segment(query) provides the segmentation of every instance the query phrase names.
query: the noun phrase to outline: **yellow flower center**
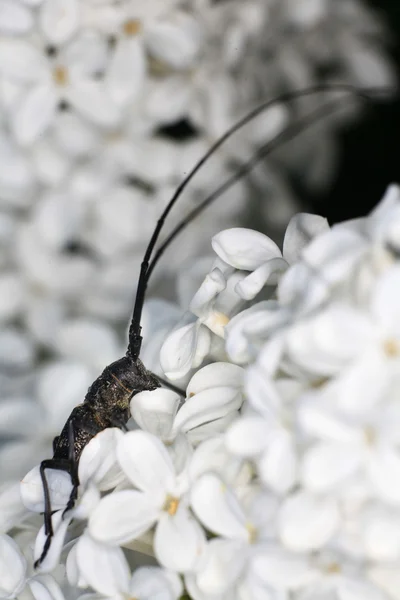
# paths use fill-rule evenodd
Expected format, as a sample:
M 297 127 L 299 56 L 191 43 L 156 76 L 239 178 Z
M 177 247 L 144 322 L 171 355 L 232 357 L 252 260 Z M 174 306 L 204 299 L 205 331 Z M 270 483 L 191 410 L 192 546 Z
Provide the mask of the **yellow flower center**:
M 204 322 L 205 325 L 214 333 L 220 337 L 224 338 L 224 327 L 228 324 L 230 320 L 228 316 L 218 311 L 214 311 L 210 313 L 210 314 Z
M 124 23 L 123 26 L 123 31 L 125 35 L 130 36 L 134 36 L 138 35 L 141 31 L 142 29 L 142 25 L 139 19 L 130 19 Z
M 386 340 L 385 340 L 383 345 L 385 354 L 390 358 L 396 357 L 400 355 L 400 348 L 398 343 L 397 340 L 393 339 L 388 339 Z
M 364 435 L 366 443 L 369 446 L 373 446 L 376 441 L 376 433 L 375 429 L 371 426 L 366 426 L 364 429 Z
M 256 542 L 257 540 L 257 531 L 255 527 L 250 523 L 246 523 L 246 528 L 248 532 L 248 539 L 250 544 L 252 544 Z
M 341 566 L 337 562 L 333 562 L 326 565 L 325 569 L 324 569 L 327 574 L 337 574 L 341 572 Z
M 56 66 L 53 71 L 53 79 L 56 84 L 60 86 L 64 86 L 67 84 L 68 80 L 68 71 L 66 67 L 62 66 Z
M 167 512 L 170 516 L 174 516 L 176 513 L 178 509 L 179 505 L 179 498 L 178 498 L 168 495 L 165 501 L 163 508 L 163 510 Z

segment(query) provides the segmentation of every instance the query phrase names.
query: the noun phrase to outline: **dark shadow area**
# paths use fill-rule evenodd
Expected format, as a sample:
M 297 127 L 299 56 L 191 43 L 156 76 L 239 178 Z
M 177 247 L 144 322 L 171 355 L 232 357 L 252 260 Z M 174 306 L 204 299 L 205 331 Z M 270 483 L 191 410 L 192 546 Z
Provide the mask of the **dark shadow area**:
M 325 215 L 331 223 L 365 214 L 380 200 L 388 184 L 392 182 L 400 182 L 400 97 L 392 101 L 380 104 L 368 110 L 365 117 L 339 134 L 340 156 L 339 168 L 332 184 L 327 193 L 317 198 L 307 198 L 314 212 Z M 400 0 L 368 0 L 371 7 L 378 13 L 382 15 L 391 33 L 391 43 L 388 49 L 398 74 L 398 84 L 400 90 Z

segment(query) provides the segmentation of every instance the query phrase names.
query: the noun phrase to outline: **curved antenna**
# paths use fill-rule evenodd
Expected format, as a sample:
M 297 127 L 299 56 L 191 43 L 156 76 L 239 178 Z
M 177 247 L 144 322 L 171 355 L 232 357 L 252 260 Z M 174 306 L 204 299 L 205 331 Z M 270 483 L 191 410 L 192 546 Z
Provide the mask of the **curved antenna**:
M 372 95 L 387 93 L 393 91 L 387 88 L 371 88 L 363 91 L 350 84 L 338 84 L 323 84 L 300 90 L 284 93 L 259 105 L 240 120 L 218 139 L 195 165 L 178 187 L 158 220 L 147 248 L 141 266 L 133 314 L 129 332 L 129 341 L 127 354 L 137 361 L 139 355 L 142 341 L 140 323 L 148 280 L 151 273 L 163 252 L 185 225 L 232 184 L 249 171 L 252 167 L 247 170 L 245 165 L 231 178 L 226 182 L 213 194 L 204 201 L 190 213 L 186 219 L 179 224 L 168 238 L 152 263 L 150 272 L 149 265 L 154 248 L 162 228 L 169 213 L 193 177 L 203 165 L 226 140 L 262 112 L 275 104 L 284 103 L 297 98 L 327 91 L 347 91 L 366 100 L 371 100 Z M 268 143 L 256 153 L 251 162 L 258 156 L 256 160 L 260 160 L 260 152 L 264 147 L 264 155 L 269 151 L 265 149 Z M 295 134 L 290 127 L 285 131 L 292 132 L 289 139 L 301 130 L 301 125 L 300 129 L 296 128 Z M 275 140 L 279 139 L 283 141 L 280 136 L 285 132 L 281 132 Z
M 181 231 L 216 199 L 251 171 L 259 161 L 266 157 L 268 154 L 281 145 L 292 139 L 308 126 L 313 124 L 332 113 L 332 109 L 339 109 L 345 107 L 336 105 L 343 99 L 348 100 L 348 96 L 324 105 L 303 118 L 300 122 L 291 125 L 271 140 L 259 148 L 248 161 L 239 165 L 234 174 L 226 180 L 215 190 L 190 211 L 188 215 L 178 223 L 159 248 L 150 263 L 147 270 L 147 279 L 148 281 L 156 265 L 165 251 L 171 244 Z M 364 96 L 364 100 L 372 100 L 371 96 Z

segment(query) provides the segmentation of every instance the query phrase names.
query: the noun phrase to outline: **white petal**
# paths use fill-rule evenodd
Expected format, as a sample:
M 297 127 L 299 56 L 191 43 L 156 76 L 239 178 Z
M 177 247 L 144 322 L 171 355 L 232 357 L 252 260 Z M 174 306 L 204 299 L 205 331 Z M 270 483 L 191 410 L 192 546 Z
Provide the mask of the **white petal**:
M 25 584 L 26 564 L 26 560 L 13 539 L 6 535 L 0 535 L 0 597 L 5 598 L 15 598 L 22 590 Z
M 269 285 L 277 283 L 279 275 L 285 272 L 288 267 L 287 262 L 281 258 L 272 258 L 253 271 L 253 272 L 236 285 L 235 290 L 239 296 L 245 300 L 252 300 L 261 290 L 265 285 L 269 284 Z
M 373 296 L 371 310 L 379 322 L 379 325 L 386 331 L 388 335 L 400 335 L 400 329 L 398 322 L 400 316 L 399 299 L 400 267 L 396 264 L 386 272 L 377 283 L 376 290 Z
M 195 314 L 200 317 L 203 315 L 204 311 L 208 309 L 209 305 L 226 286 L 226 281 L 224 276 L 218 268 L 214 268 L 211 272 L 207 274 L 204 280 L 195 294 L 190 304 L 190 310 Z
M 272 436 L 269 442 L 267 450 L 258 462 L 258 467 L 261 480 L 270 488 L 278 494 L 282 494 L 286 493 L 292 488 L 296 481 L 298 476 L 298 453 L 291 436 L 284 432 L 280 432 Z
M 358 357 L 372 339 L 373 331 L 369 320 L 363 313 L 343 304 L 336 303 L 310 321 L 303 321 L 294 326 L 290 332 L 287 340 L 288 348 L 291 358 L 304 368 L 321 375 L 329 375 L 334 374 L 348 365 L 350 361 Z
M 176 69 L 188 68 L 194 60 L 199 50 L 201 39 L 201 31 L 200 26 L 196 19 L 188 14 L 182 12 L 174 15 L 175 19 L 170 21 L 164 20 L 155 20 L 150 22 L 146 29 L 146 45 L 152 55 Z
M 249 537 L 249 532 L 246 528 L 246 519 L 242 509 L 233 493 L 220 478 L 211 473 L 201 476 L 193 485 L 191 491 L 191 505 L 195 514 L 208 530 L 226 537 L 246 541 Z
M 81 485 L 90 480 L 94 481 L 101 492 L 116 487 L 124 478 L 117 462 L 116 451 L 117 444 L 123 437 L 122 431 L 116 428 L 108 428 L 95 436 L 85 447 L 82 453 L 79 463 L 79 478 Z
M 180 396 L 176 393 L 170 390 L 160 388 L 152 391 L 144 391 L 137 394 L 132 398 L 130 405 L 131 415 L 140 428 L 151 433 L 157 437 L 164 439 L 170 434 L 174 417 L 175 417 L 180 401 Z
M 84 578 L 88 584 L 100 593 L 106 596 L 114 596 L 118 594 L 123 594 L 128 592 L 129 586 L 130 570 L 123 552 L 120 548 L 101 544 L 94 540 L 86 533 L 78 541 L 76 553 L 77 562 Z
M 226 434 L 225 442 L 228 450 L 236 455 L 246 457 L 251 457 L 256 455 L 262 451 L 267 443 L 268 437 L 268 430 L 263 420 L 255 416 L 244 416 L 236 421 L 228 430 Z
M 341 582 L 338 588 L 338 600 L 358 600 L 361 598 L 364 600 L 386 600 L 387 596 L 384 592 L 368 582 L 352 580 L 349 578 Z
M 172 516 L 166 513 L 162 515 L 156 529 L 154 540 L 154 549 L 156 557 L 163 566 L 177 572 L 184 572 L 193 571 L 196 567 L 201 557 L 205 547 L 206 541 L 205 532 L 199 524 L 184 506 L 178 508 L 176 515 Z
M 327 219 L 320 216 L 306 213 L 297 213 L 290 221 L 286 229 L 283 246 L 283 257 L 291 264 L 299 260 L 301 256 L 302 249 L 308 244 L 311 239 L 324 231 L 329 230 L 329 225 Z
M 64 600 L 64 596 L 58 583 L 49 575 L 36 575 L 35 577 L 28 580 L 28 584 L 33 595 L 36 600 Z
M 60 557 L 63 550 L 66 533 L 71 520 L 67 514 L 64 519 L 62 518 L 63 510 L 53 513 L 51 517 L 54 535 L 51 539 L 51 543 L 47 554 L 39 568 L 40 572 L 49 572 L 55 569 L 60 562 Z M 34 559 L 37 560 L 41 557 L 47 537 L 45 533 L 45 528 L 43 524 L 36 538 L 34 550 Z
M 378 563 L 371 566 L 368 571 L 369 579 L 373 581 L 378 587 L 380 589 L 386 593 L 391 600 L 400 600 L 400 573 L 397 564 L 392 566 Z
M 281 508 L 279 518 L 279 533 L 282 543 L 290 550 L 296 552 L 313 551 L 327 544 L 334 534 L 339 524 L 339 512 L 335 502 L 333 500 L 317 498 L 306 492 L 299 492 L 285 500 Z
M 50 494 L 52 510 L 58 510 L 66 507 L 72 488 L 71 476 L 67 472 L 55 469 L 46 469 L 45 472 Z M 22 500 L 26 507 L 35 512 L 42 512 L 44 509 L 44 497 L 42 481 L 40 475 L 39 466 L 35 467 L 22 479 L 20 489 Z
M 190 475 L 192 481 L 196 481 L 203 474 L 209 471 L 220 474 L 227 481 L 236 481 L 241 471 L 242 464 L 242 460 L 235 457 L 227 450 L 222 436 L 216 436 L 203 442 L 197 447 L 193 455 L 190 465 Z
M 96 369 L 103 369 L 105 364 L 108 364 L 115 360 L 119 357 L 120 353 L 119 341 L 115 331 L 108 325 L 98 320 L 86 318 L 78 318 L 63 321 L 57 336 L 57 348 L 63 355 L 75 360 L 80 360 L 85 364 Z
M 31 400 L 25 399 L 12 398 L 4 399 L 0 404 L 0 435 L 17 436 L 25 435 L 29 436 L 33 428 L 41 426 L 40 421 L 42 417 L 36 404 Z
M 0 30 L 3 34 L 10 35 L 25 33 L 31 29 L 33 24 L 33 17 L 29 9 L 12 0 L 0 0 Z
M 19 525 L 23 520 L 28 514 L 27 510 L 22 501 L 20 489 L 21 484 L 19 482 L 14 484 L 6 483 L 0 493 L 0 532 L 4 533 L 8 531 L 18 523 Z
M 154 494 L 158 497 L 164 493 L 171 492 L 174 485 L 175 477 L 173 465 L 167 450 L 162 442 L 154 436 L 144 431 L 139 430 L 126 433 L 119 443 L 117 449 L 117 457 L 122 468 L 127 476 L 138 489 Z
M 387 448 L 377 449 L 372 455 L 368 467 L 369 478 L 378 496 L 384 501 L 390 504 L 400 505 L 400 455 L 395 449 Z
M 281 257 L 281 253 L 277 245 L 269 238 L 263 234 L 253 230 L 242 228 L 232 228 L 220 232 L 212 238 L 212 246 L 214 250 L 220 258 L 230 265 L 238 269 L 248 270 L 252 271 L 260 266 L 266 261 L 276 257 Z
M 37 393 L 39 402 L 45 411 L 47 423 L 49 431 L 57 432 L 61 429 L 74 407 L 82 401 L 86 394 L 87 389 L 93 380 L 93 375 L 90 369 L 79 363 L 66 360 L 58 360 L 56 361 L 47 363 L 38 373 L 37 386 Z M 49 312 L 51 307 L 46 306 L 42 309 L 46 311 L 46 316 L 50 319 Z M 59 386 L 62 380 L 63 385 Z
M 145 109 L 147 118 L 158 124 L 163 123 L 170 123 L 181 119 L 187 112 L 191 97 L 191 91 L 190 84 L 186 78 L 178 75 L 170 75 L 161 81 L 157 80 L 154 84 L 146 88 L 146 104 Z M 181 305 L 186 307 L 187 303 Z
M 209 350 L 211 333 L 207 328 L 202 326 L 197 321 L 184 326 L 174 331 L 168 336 L 163 345 L 160 352 L 160 361 L 162 368 L 169 379 L 179 379 L 185 375 L 201 357 L 200 363 Z
M 234 582 L 240 578 L 247 556 L 246 548 L 243 542 L 233 540 L 215 539 L 208 543 L 204 558 L 196 577 L 196 582 L 201 591 L 211 598 L 227 592 Z
M 134 539 L 139 537 L 151 528 L 159 516 L 160 508 L 149 495 L 133 490 L 122 490 L 124 491 L 115 492 L 103 498 L 100 503 L 95 509 L 89 520 L 89 531 L 93 538 L 98 541 L 110 544 L 121 544 L 129 542 Z
M 337 444 L 321 443 L 311 448 L 305 455 L 303 464 L 302 477 L 304 485 L 314 492 L 323 492 L 341 484 L 353 475 L 361 465 L 361 457 L 356 447 L 349 445 L 345 445 L 341 446 Z
M 300 555 L 292 553 L 279 549 L 272 549 L 268 551 L 264 551 L 254 558 L 252 566 L 256 575 L 264 582 L 268 585 L 279 590 L 295 590 L 314 581 L 318 577 L 318 573 L 314 571 L 308 561 Z
M 43 84 L 32 88 L 26 93 L 25 97 L 20 100 L 12 116 L 12 122 L 14 134 L 18 142 L 24 146 L 28 146 L 35 142 L 45 131 L 55 117 L 57 103 L 58 99 L 53 87 L 49 84 Z
M 65 42 L 70 38 L 77 28 L 79 21 L 79 9 L 77 0 L 46 0 L 42 5 L 39 15 L 39 23 L 42 30 L 48 41 L 53 44 L 61 44 Z
M 91 81 L 87 79 L 72 84 L 65 90 L 65 97 L 81 115 L 98 126 L 109 128 L 117 125 L 120 118 L 120 113 L 116 105 L 111 99 L 101 82 Z
M 32 82 L 38 82 L 46 76 L 48 69 L 44 58 L 42 52 L 33 45 L 23 40 L 8 38 L 0 40 L 0 73 L 6 77 L 17 82 L 27 83 Z
M 243 400 L 241 392 L 234 388 L 226 387 L 221 387 L 202 391 L 192 397 L 187 399 L 176 415 L 173 426 L 173 431 L 188 431 L 203 424 L 225 416 L 230 413 L 237 410 L 241 407 Z
M 228 386 L 237 388 L 241 388 L 243 384 L 244 369 L 240 366 L 225 362 L 215 362 L 200 369 L 195 373 L 189 382 L 186 392 L 188 398 L 207 389 L 223 386 L 223 387 Z
M 147 566 L 137 568 L 133 574 L 129 588 L 129 596 L 139 598 L 142 600 L 153 600 L 158 597 L 161 600 L 177 600 L 182 592 L 182 584 L 179 578 L 175 573 L 169 572 L 157 567 Z
M 119 40 L 112 57 L 106 73 L 105 82 L 106 89 L 115 103 L 119 106 L 134 101 L 142 89 L 144 84 L 145 64 L 144 54 L 141 40 L 137 37 L 130 37 Z

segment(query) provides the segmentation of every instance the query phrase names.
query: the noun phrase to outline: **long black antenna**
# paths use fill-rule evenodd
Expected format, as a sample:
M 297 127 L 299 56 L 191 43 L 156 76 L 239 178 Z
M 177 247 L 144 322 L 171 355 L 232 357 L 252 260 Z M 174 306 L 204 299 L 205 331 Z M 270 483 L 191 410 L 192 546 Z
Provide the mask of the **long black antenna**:
M 222 193 L 244 175 L 248 173 L 259 160 L 275 147 L 274 143 L 281 143 L 295 136 L 310 121 L 309 117 L 304 126 L 304 121 L 287 129 L 261 148 L 249 162 L 242 165 L 237 172 L 199 205 L 177 226 L 164 243 L 149 267 L 151 256 L 162 228 L 169 213 L 178 199 L 193 177 L 202 166 L 227 139 L 262 112 L 275 104 L 284 103 L 297 98 L 327 91 L 346 91 L 365 100 L 371 100 L 373 95 L 386 93 L 393 91 L 386 88 L 370 88 L 366 90 L 360 90 L 350 84 L 338 84 L 322 84 L 302 90 L 287 92 L 264 102 L 250 112 L 233 126 L 214 143 L 183 180 L 176 190 L 159 219 L 154 230 L 143 259 L 141 267 L 133 314 L 129 332 L 129 341 L 127 353 L 135 360 L 138 358 L 142 342 L 140 322 L 148 280 L 151 273 L 162 254 L 176 236 L 192 218 L 194 218 Z M 322 116 L 319 109 L 311 115 L 314 120 L 316 112 Z M 323 114 L 325 117 L 327 108 L 325 104 Z
M 181 231 L 215 200 L 253 169 L 259 161 L 266 157 L 269 153 L 284 143 L 292 139 L 308 126 L 313 124 L 332 113 L 332 109 L 337 109 L 344 108 L 344 105 L 338 106 L 340 100 L 348 100 L 348 97 L 337 99 L 316 109 L 308 115 L 302 118 L 300 122 L 292 124 L 274 138 L 259 148 L 248 161 L 239 165 L 232 176 L 225 180 L 221 185 L 189 212 L 187 216 L 178 223 L 159 248 L 150 263 L 147 270 L 147 281 L 148 281 L 154 268 L 166 250 Z M 371 96 L 363 96 L 367 100 L 372 100 Z

